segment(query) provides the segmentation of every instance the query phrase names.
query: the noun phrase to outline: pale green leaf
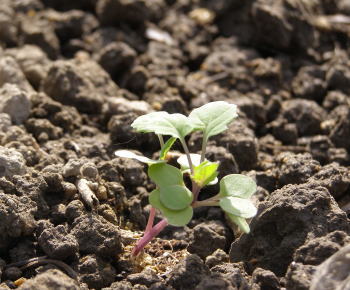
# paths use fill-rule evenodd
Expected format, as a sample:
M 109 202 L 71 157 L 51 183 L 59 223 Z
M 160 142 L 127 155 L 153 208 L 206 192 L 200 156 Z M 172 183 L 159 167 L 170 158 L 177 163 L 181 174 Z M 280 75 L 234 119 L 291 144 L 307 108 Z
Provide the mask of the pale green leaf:
M 183 183 L 183 176 L 181 170 L 175 167 L 165 163 L 159 163 L 157 164 L 153 164 L 149 166 L 148 170 L 148 174 L 152 181 L 154 182 L 160 187 L 172 185 L 182 185 Z
M 140 132 L 153 132 L 160 135 L 169 135 L 178 138 L 182 139 L 191 132 L 193 131 L 193 127 L 188 117 L 178 113 L 172 114 L 166 113 L 168 112 L 155 112 L 144 115 L 137 118 L 131 125 L 135 129 Z
M 175 211 L 166 209 L 162 212 L 165 217 L 170 225 L 177 226 L 184 226 L 188 224 L 191 220 L 193 216 L 193 208 L 190 206 L 188 206 L 188 207 L 184 209 L 179 211 Z
M 115 155 L 119 157 L 126 158 L 134 159 L 144 163 L 150 164 L 163 163 L 166 161 L 162 160 L 154 160 L 149 158 L 145 156 L 138 155 L 131 151 L 127 150 L 118 150 L 114 152 Z
M 246 199 L 230 196 L 222 198 L 221 198 L 219 202 L 220 207 L 226 212 L 235 215 L 239 217 L 248 218 L 250 218 L 256 215 L 257 211 L 256 207 L 254 205 L 249 199 Z
M 232 174 L 224 177 L 220 180 L 220 195 L 223 196 L 231 196 L 243 198 L 250 198 L 256 191 L 257 187 L 255 181 L 251 178 L 247 176 L 239 174 Z
M 230 104 L 224 101 L 218 101 L 216 102 L 212 102 L 195 109 L 190 113 L 189 117 L 195 129 L 203 131 L 206 139 L 211 136 L 216 135 L 226 130 L 228 125 L 237 117 L 237 106 L 233 104 Z
M 232 214 L 227 214 L 231 221 L 235 223 L 240 229 L 242 231 L 245 233 L 249 233 L 250 232 L 250 228 L 248 223 L 247 222 L 245 218 L 239 217 Z
M 214 181 L 216 178 L 218 174 L 217 169 L 219 165 L 218 163 L 214 163 L 209 161 L 204 161 L 204 162 L 194 168 L 193 180 L 201 187 L 202 187 Z
M 139 132 L 143 132 L 146 133 L 150 132 L 154 132 L 153 127 L 152 129 L 152 124 L 155 119 L 160 119 L 165 117 L 168 113 L 163 111 L 158 111 L 160 112 L 154 112 L 140 116 L 134 120 L 130 127 L 132 127 Z
M 152 191 L 149 196 L 149 203 L 155 208 L 156 208 L 160 210 L 163 206 L 160 201 L 159 197 L 160 195 L 160 190 L 158 189 L 156 189 Z
M 165 159 L 167 154 L 173 145 L 175 143 L 176 139 L 175 137 L 172 137 L 168 139 L 161 149 L 160 155 L 160 159 L 163 160 Z
M 182 154 L 177 160 L 177 162 L 181 167 L 182 170 L 185 170 L 190 168 L 186 154 Z M 190 156 L 193 166 L 197 166 L 200 165 L 200 160 L 201 156 L 198 154 L 190 154 Z
M 161 190 L 157 189 L 153 191 L 152 191 L 149 197 L 149 202 L 153 207 L 158 209 L 159 210 L 160 210 L 163 215 L 167 220 L 170 225 L 177 226 L 184 226 L 189 223 L 192 218 L 193 214 L 193 210 L 191 206 L 186 207 L 185 209 L 179 210 L 172 210 L 167 208 L 161 203 L 160 198 L 160 191 Z
M 160 200 L 164 206 L 172 210 L 181 210 L 187 207 L 191 204 L 193 199 L 193 195 L 191 191 L 187 189 L 183 184 L 183 186 L 179 185 L 170 185 L 172 186 L 168 186 L 160 187 Z

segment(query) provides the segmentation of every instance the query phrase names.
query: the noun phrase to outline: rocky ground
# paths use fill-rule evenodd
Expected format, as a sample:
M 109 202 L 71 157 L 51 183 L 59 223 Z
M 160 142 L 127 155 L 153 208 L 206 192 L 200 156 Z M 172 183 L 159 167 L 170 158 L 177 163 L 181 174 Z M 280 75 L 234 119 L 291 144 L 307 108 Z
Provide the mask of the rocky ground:
M 0 0 L 0 289 L 242 289 L 322 289 L 323 285 L 350 287 L 345 280 L 349 272 L 350 262 L 344 253 L 350 252 L 350 225 L 348 217 L 350 210 L 350 48 L 350 6 L 347 0 L 302 1 L 298 0 L 131 0 Z M 153 186 L 146 174 L 145 166 L 137 161 L 114 157 L 115 149 L 133 149 L 151 157 L 159 148 L 153 135 L 137 134 L 129 127 L 134 118 L 153 110 L 186 113 L 203 104 L 217 100 L 226 100 L 239 106 L 240 116 L 226 132 L 212 139 L 208 149 L 207 159 L 220 161 L 220 174 L 241 173 L 253 177 L 259 186 L 254 198 L 259 210 L 251 222 L 251 234 L 241 235 L 217 208 L 196 209 L 193 221 L 185 228 L 168 227 L 137 259 L 130 257 L 131 249 L 145 227 L 149 209 L 148 194 Z M 199 151 L 198 134 L 193 134 L 188 141 L 192 151 Z M 84 196 L 83 187 L 91 188 L 93 195 Z M 331 256 L 338 268 L 329 275 L 335 264 L 325 260 Z M 210 188 L 202 194 L 209 196 L 214 191 Z

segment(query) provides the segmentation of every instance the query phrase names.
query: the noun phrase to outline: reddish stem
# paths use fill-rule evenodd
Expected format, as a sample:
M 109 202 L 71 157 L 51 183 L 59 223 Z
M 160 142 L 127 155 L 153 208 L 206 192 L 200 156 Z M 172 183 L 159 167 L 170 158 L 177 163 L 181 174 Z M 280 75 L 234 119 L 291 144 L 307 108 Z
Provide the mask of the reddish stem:
M 201 188 L 193 181 L 192 182 L 192 187 L 193 199 L 192 204 L 196 202 L 198 200 L 198 196 Z
M 156 210 L 154 207 L 151 207 L 148 220 L 147 225 L 145 230 L 145 234 L 146 233 L 152 229 L 154 221 Z
M 168 224 L 167 220 L 165 219 L 163 219 L 147 232 L 145 232 L 144 236 L 138 241 L 131 254 L 134 256 L 137 256 L 140 252 L 147 244 L 149 242 L 163 230 Z

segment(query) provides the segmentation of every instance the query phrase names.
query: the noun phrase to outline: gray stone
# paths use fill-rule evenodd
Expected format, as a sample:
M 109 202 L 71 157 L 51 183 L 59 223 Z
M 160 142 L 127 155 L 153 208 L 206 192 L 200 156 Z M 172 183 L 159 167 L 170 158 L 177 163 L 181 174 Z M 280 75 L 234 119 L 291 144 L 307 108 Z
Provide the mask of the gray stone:
M 118 96 L 118 87 L 111 79 L 107 73 L 94 61 L 87 59 L 73 59 L 75 60 L 56 61 L 50 68 L 46 78 L 42 81 L 42 88 L 50 97 L 63 104 L 76 107 L 80 112 L 97 114 L 101 112 L 102 106 L 106 101 L 107 97 L 114 97 Z
M 115 279 L 116 271 L 113 266 L 109 263 L 94 255 L 89 255 L 81 258 L 78 265 L 78 269 L 80 276 L 80 280 L 85 283 L 91 288 L 96 289 L 101 289 L 102 287 L 106 287 L 112 283 Z
M 313 290 L 330 290 L 328 289 L 345 290 L 350 289 L 350 278 L 349 274 L 350 270 L 350 245 L 347 245 L 333 255 L 320 265 L 317 268 L 316 272 L 313 277 L 310 289 Z
M 35 92 L 27 80 L 19 65 L 13 57 L 7 56 L 2 56 L 4 57 L 0 57 L 0 87 L 7 83 L 13 84 L 17 85 L 20 89 L 30 93 L 31 93 Z
M 30 113 L 31 105 L 30 100 L 28 94 L 20 89 L 17 85 L 9 84 L 5 84 L 0 90 L 0 112 L 10 114 L 13 124 L 21 124 L 26 121 Z
M 350 148 L 350 140 L 349 136 L 350 132 L 350 111 L 349 107 L 346 106 L 342 106 L 343 109 L 338 111 L 338 113 L 335 119 L 334 118 L 335 124 L 332 128 L 329 136 L 331 140 L 335 145 L 337 147 L 346 148 L 349 152 Z
M 294 154 L 290 152 L 283 152 L 276 156 L 278 171 L 277 175 L 278 180 L 281 185 L 292 184 L 300 184 L 305 182 L 320 170 L 321 166 L 318 161 L 314 160 L 309 153 L 299 154 Z
M 210 268 L 211 268 L 224 262 L 227 262 L 229 258 L 228 254 L 221 249 L 218 249 L 210 255 L 206 257 L 205 264 Z
M 97 2 L 96 11 L 99 19 L 102 24 L 105 25 L 117 24 L 121 22 L 128 23 L 128 22 L 135 23 L 139 24 L 145 21 L 149 18 L 149 12 L 147 8 L 147 2 L 149 1 L 139 0 L 132 1 L 126 0 L 100 0 Z
M 25 160 L 22 154 L 12 148 L 6 148 L 2 146 L 0 146 L 0 177 L 4 176 L 8 177 L 12 177 L 14 175 L 21 175 L 25 174 L 27 169 L 26 170 Z
M 167 277 L 167 284 L 177 289 L 193 289 L 199 284 L 201 280 L 208 276 L 210 272 L 208 268 L 204 265 L 203 261 L 195 254 L 187 257 L 174 267 Z
M 56 35 L 54 29 L 52 22 L 38 14 L 31 17 L 26 15 L 21 17 L 20 26 L 21 31 L 22 41 L 27 44 L 33 44 L 39 46 L 47 54 L 50 59 L 56 59 L 59 55 L 60 49 L 60 45 L 59 40 Z
M 0 131 L 5 132 L 8 130 L 8 129 L 12 124 L 11 120 L 11 116 L 5 113 L 0 113 Z
M 25 45 L 19 48 L 6 49 L 5 53 L 7 55 L 9 55 L 16 59 L 25 76 L 33 87 L 38 88 L 41 82 L 47 74 L 49 68 L 50 62 L 47 56 L 44 51 L 37 46 L 33 45 Z
M 9 45 L 13 45 L 17 43 L 17 33 L 18 31 L 16 23 L 14 20 L 15 12 L 11 6 L 11 1 L 7 0 L 2 0 L 0 6 L 0 28 L 1 26 L 0 35 L 0 42 L 3 42 Z
M 144 285 L 148 287 L 157 282 L 160 282 L 161 280 L 156 273 L 156 272 L 149 269 L 145 269 L 145 270 L 139 273 L 131 274 L 127 276 L 127 281 L 131 282 L 133 285 L 138 284 Z
M 83 160 L 73 159 L 71 159 L 64 165 L 63 170 L 63 174 L 61 174 L 65 177 L 70 177 L 74 176 L 76 177 L 80 175 L 80 169 L 84 162 Z
M 204 259 L 209 255 L 213 253 L 216 249 L 220 249 L 225 250 L 229 244 L 230 239 L 231 240 L 232 236 L 229 231 L 224 225 L 221 221 L 212 221 L 208 222 L 204 222 L 197 225 L 193 229 L 190 239 L 190 243 L 188 249 L 189 252 L 197 255 Z
M 328 258 L 339 250 L 346 245 L 350 244 L 350 236 L 346 233 L 342 231 L 335 231 L 325 236 L 313 239 L 306 243 L 295 251 L 293 258 L 294 261 L 300 263 L 317 266 L 323 262 Z
M 76 290 L 80 289 L 80 288 L 76 281 L 75 281 L 59 270 L 55 269 L 51 269 L 47 271 L 38 275 L 22 284 L 18 289 L 21 290 L 30 290 L 34 289 L 39 290 L 59 289 L 64 290 L 62 289 Z
M 259 285 L 260 289 L 278 290 L 281 288 L 280 285 L 279 280 L 274 273 L 268 270 L 265 270 L 261 268 L 256 268 L 252 274 L 252 283 Z
M 77 241 L 74 236 L 68 233 L 63 225 L 59 225 L 56 227 L 48 228 L 43 231 L 40 235 L 38 239 L 38 243 L 47 255 L 52 258 L 63 260 L 68 257 L 73 256 L 78 250 L 78 245 Z
M 288 269 L 287 273 L 286 274 L 286 288 L 289 290 L 309 290 L 311 281 L 316 269 L 316 266 L 312 265 L 305 265 L 301 263 L 292 262 Z
M 287 48 L 290 44 L 292 37 L 292 32 L 293 28 L 290 23 L 286 19 L 286 13 L 281 4 L 279 4 L 283 1 L 277 1 L 275 5 L 271 5 L 271 3 L 264 1 L 256 1 L 252 7 L 252 15 L 257 31 L 257 36 L 260 42 L 265 44 L 271 45 L 280 49 Z M 265 25 L 260 25 L 263 23 Z
M 258 143 L 257 139 L 253 130 L 252 130 L 241 120 L 237 120 L 230 125 L 228 130 L 217 136 L 212 137 L 216 142 L 217 146 L 221 146 L 227 148 L 229 152 L 233 155 L 237 163 L 240 170 L 249 170 L 255 167 L 257 163 Z
M 78 241 L 80 251 L 86 253 L 100 255 L 98 256 L 109 258 L 116 255 L 120 253 L 122 249 L 121 239 L 120 237 L 119 228 L 98 215 L 90 214 L 88 215 L 83 215 L 75 219 L 72 226 L 71 234 L 75 236 Z
M 327 114 L 325 110 L 319 105 L 315 101 L 311 100 L 301 99 L 296 98 L 291 100 L 287 100 L 282 103 L 281 112 L 279 118 L 287 120 L 287 123 L 292 123 L 297 125 L 298 136 L 309 136 L 322 133 L 321 123 L 326 119 Z
M 17 239 L 22 236 L 27 236 L 32 234 L 35 228 L 36 224 L 34 217 L 34 213 L 36 209 L 34 202 L 29 199 L 28 197 L 24 196 L 19 197 L 14 195 L 5 194 L 0 191 L 0 214 L 1 218 L 0 229 L 0 251 L 6 250 L 7 246 L 14 240 L 12 239 Z
M 288 267 L 292 261 L 295 250 L 309 241 L 319 237 L 324 236 L 333 231 L 338 230 L 349 232 L 349 224 L 345 212 L 340 209 L 334 199 L 326 188 L 321 186 L 316 181 L 303 184 L 295 185 L 287 185 L 280 189 L 273 192 L 268 199 L 260 204 L 258 215 L 252 219 L 250 224 L 251 230 L 250 234 L 244 234 L 232 244 L 230 254 L 231 261 L 249 261 L 257 257 L 257 262 L 250 266 L 259 267 L 272 271 L 279 276 L 284 275 Z

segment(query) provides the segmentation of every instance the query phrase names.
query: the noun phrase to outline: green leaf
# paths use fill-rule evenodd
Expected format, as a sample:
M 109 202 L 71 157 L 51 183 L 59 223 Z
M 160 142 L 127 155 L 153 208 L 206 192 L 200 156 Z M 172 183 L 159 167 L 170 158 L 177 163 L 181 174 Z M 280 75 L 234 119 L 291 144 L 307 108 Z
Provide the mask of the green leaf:
M 195 109 L 190 113 L 189 118 L 195 129 L 203 131 L 205 139 L 209 138 L 211 136 L 216 135 L 226 130 L 228 125 L 237 117 L 237 106 L 223 101 L 219 101 L 215 102 L 212 102 Z
M 173 185 L 183 185 L 183 176 L 181 170 L 175 167 L 165 163 L 156 163 L 158 164 L 153 164 L 149 166 L 148 170 L 148 174 L 152 181 L 156 183 L 158 185 L 157 186 L 161 187 Z
M 219 192 L 221 196 L 231 196 L 243 198 L 250 198 L 256 191 L 257 187 L 255 181 L 251 178 L 247 176 L 239 174 L 233 174 L 223 177 L 220 181 L 220 192 Z
M 166 161 L 162 160 L 154 160 L 149 158 L 145 156 L 138 155 L 131 151 L 127 150 L 118 150 L 114 152 L 115 155 L 119 157 L 126 158 L 135 159 L 139 161 L 144 163 L 151 164 L 163 163 Z
M 163 205 L 167 208 L 173 210 L 180 210 L 184 209 L 189 206 L 192 202 L 193 198 L 192 192 L 185 187 L 186 186 L 176 185 L 170 185 L 172 186 L 168 186 L 160 187 L 160 200 Z
M 134 120 L 131 126 L 139 132 L 149 133 L 150 132 L 154 132 L 153 128 L 152 127 L 152 123 L 155 119 L 159 119 L 164 117 L 168 114 L 166 112 L 162 111 L 158 112 L 154 112 L 140 116 Z
M 193 216 L 193 208 L 190 206 L 188 206 L 188 207 L 180 211 L 175 211 L 166 209 L 166 210 L 162 212 L 164 216 L 165 216 L 169 224 L 175 226 L 184 226 L 188 224 L 191 220 Z
M 164 206 L 161 203 L 159 198 L 160 194 L 160 190 L 158 188 L 154 190 L 150 193 L 149 198 L 149 203 L 154 207 L 158 209 L 160 209 Z
M 235 223 L 244 233 L 248 233 L 250 232 L 250 228 L 248 223 L 247 222 L 245 218 L 239 217 L 231 214 L 227 214 L 231 221 Z
M 185 170 L 190 168 L 186 154 L 182 154 L 177 160 L 177 162 L 181 167 L 182 170 Z M 193 166 L 197 166 L 200 165 L 200 160 L 201 156 L 198 154 L 190 154 L 190 156 Z
M 221 198 L 219 202 L 220 207 L 226 212 L 242 218 L 250 218 L 256 215 L 257 211 L 256 207 L 254 205 L 249 199 L 246 199 L 230 196 L 222 198 Z
M 200 187 L 202 187 L 210 183 L 215 180 L 218 174 L 217 169 L 219 165 L 218 163 L 214 163 L 209 161 L 204 161 L 204 162 L 194 168 L 194 174 L 192 178 Z
M 135 129 L 139 132 L 153 132 L 156 134 L 173 136 L 173 137 L 182 139 L 188 134 L 193 131 L 193 127 L 188 117 L 178 113 L 172 114 L 166 113 L 168 112 L 155 112 L 144 115 L 137 118 L 131 125 Z
M 172 137 L 167 140 L 167 141 L 161 149 L 160 155 L 160 159 L 163 160 L 165 159 L 167 154 L 171 148 L 174 143 L 175 143 L 176 139 L 175 137 Z
M 161 203 L 160 198 L 160 191 L 161 190 L 157 189 L 153 191 L 152 191 L 149 197 L 149 203 L 154 207 L 160 210 L 163 215 L 167 220 L 170 225 L 177 226 L 184 226 L 189 223 L 189 222 L 192 218 L 193 214 L 193 210 L 191 206 L 186 207 L 185 209 L 179 210 L 172 210 L 167 208 Z

